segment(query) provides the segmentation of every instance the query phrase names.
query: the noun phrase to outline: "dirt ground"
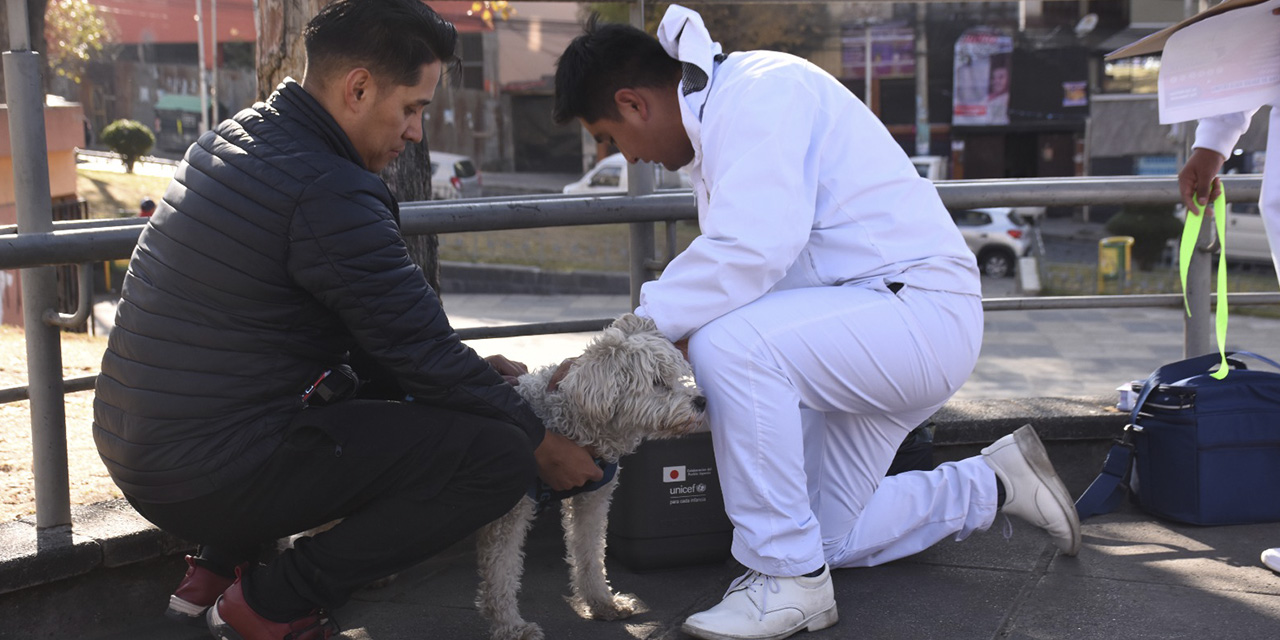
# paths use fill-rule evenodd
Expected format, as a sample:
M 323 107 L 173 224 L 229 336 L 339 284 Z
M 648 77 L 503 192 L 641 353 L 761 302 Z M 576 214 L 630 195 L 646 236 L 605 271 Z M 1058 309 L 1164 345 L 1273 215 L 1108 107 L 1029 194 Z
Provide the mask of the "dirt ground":
M 31 424 L 29 402 L 24 401 L 0 405 L 0 523 L 35 514 L 34 479 L 32 468 Z M 93 392 L 85 391 L 67 395 L 65 401 L 70 495 L 72 504 L 88 504 L 122 496 L 110 479 L 97 453 L 91 433 Z M 83 376 L 97 372 L 106 346 L 106 338 L 63 332 L 62 337 L 63 377 Z M 0 389 L 25 385 L 27 381 L 25 340 L 21 328 L 0 325 Z

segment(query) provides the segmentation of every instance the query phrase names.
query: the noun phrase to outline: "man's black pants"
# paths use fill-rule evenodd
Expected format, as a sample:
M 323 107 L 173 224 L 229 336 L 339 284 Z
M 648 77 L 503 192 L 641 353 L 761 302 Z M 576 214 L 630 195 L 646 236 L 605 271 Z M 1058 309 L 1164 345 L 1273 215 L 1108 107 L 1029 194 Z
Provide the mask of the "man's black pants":
M 346 602 L 351 593 L 368 583 L 410 567 L 443 550 L 511 509 L 536 478 L 536 465 L 528 438 L 516 425 L 421 404 L 359 399 L 304 410 L 294 421 L 282 446 L 255 472 L 206 496 L 176 504 L 133 503 L 141 514 L 162 529 L 202 545 L 201 557 L 206 566 L 225 572 L 234 565 L 258 558 L 264 545 L 343 517 L 342 523 L 311 538 L 303 538 L 269 564 L 256 568 L 244 582 L 246 598 L 259 614 L 280 621 L 291 620 L 317 607 L 336 608 Z

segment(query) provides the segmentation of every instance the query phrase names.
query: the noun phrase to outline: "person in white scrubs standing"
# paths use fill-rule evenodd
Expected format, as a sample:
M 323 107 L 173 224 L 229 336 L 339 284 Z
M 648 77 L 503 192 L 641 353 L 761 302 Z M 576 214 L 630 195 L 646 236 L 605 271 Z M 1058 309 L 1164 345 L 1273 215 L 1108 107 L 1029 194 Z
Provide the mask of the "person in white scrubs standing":
M 1033 430 L 1026 426 L 967 460 L 886 478 L 885 473 L 904 437 L 945 403 L 970 375 L 979 352 L 983 322 L 977 265 L 930 181 L 920 178 L 907 156 L 873 114 L 831 75 L 800 58 L 767 50 L 724 54 L 697 13 L 673 4 L 653 37 L 632 26 L 591 23 L 558 60 L 554 119 L 562 124 L 577 119 L 599 143 L 615 145 L 630 161 L 657 162 L 672 170 L 686 167 L 693 179 L 702 234 L 642 291 L 637 313 L 651 318 L 668 339 L 684 346 L 705 395 L 727 513 L 734 526 L 732 553 L 747 569 L 717 606 L 688 618 L 682 630 L 698 638 L 781 638 L 834 625 L 838 618 L 829 569 L 876 565 L 916 553 L 947 537 L 961 538 L 991 525 L 999 508 L 1046 529 L 1063 553 L 1077 554 L 1081 537 L 1076 511 Z
M 1218 196 L 1220 187 L 1218 177 L 1223 165 L 1242 135 L 1249 129 L 1251 121 L 1260 107 L 1245 112 L 1226 114 L 1201 119 L 1198 123 L 1192 152 L 1178 176 L 1181 197 L 1188 211 L 1197 212 Z M 1278 278 L 1280 278 L 1280 157 L 1274 158 L 1268 157 L 1264 167 L 1263 188 L 1259 204 L 1266 233 Z M 1267 141 L 1267 151 L 1276 150 L 1280 154 L 1280 104 L 1272 103 L 1270 107 Z M 1280 547 L 1265 549 L 1261 555 L 1261 563 L 1280 574 Z M 1272 11 L 1273 15 L 1280 15 L 1279 8 Z

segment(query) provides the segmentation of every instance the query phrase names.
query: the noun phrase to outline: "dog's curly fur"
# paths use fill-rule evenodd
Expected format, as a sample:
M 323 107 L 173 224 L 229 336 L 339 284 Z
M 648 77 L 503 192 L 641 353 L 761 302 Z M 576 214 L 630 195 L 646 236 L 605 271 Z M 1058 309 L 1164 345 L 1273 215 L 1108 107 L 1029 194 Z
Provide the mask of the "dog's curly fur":
M 600 334 L 575 361 L 555 390 L 547 390 L 557 366 L 551 365 L 522 376 L 516 388 L 549 429 L 593 450 L 610 463 L 635 450 L 643 440 L 683 435 L 703 424 L 705 401 L 694 385 L 689 364 L 672 343 L 659 334 L 651 320 L 626 313 Z M 476 604 L 490 623 L 494 640 L 539 640 L 544 637 L 540 626 L 521 618 L 517 601 L 523 569 L 524 542 L 535 515 L 535 501 L 526 495 L 510 512 L 479 530 L 477 560 L 481 579 Z M 579 494 L 560 503 L 572 592 L 570 602 L 583 617 L 614 620 L 632 616 L 639 604 L 633 595 L 613 593 L 608 583 L 604 563 L 608 506 L 617 483 L 617 477 L 596 491 Z

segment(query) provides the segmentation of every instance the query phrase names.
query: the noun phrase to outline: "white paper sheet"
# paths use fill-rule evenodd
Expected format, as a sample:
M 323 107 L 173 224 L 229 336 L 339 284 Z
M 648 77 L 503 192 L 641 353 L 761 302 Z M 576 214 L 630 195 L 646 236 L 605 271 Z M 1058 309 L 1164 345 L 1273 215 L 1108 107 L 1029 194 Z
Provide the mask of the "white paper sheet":
M 1204 117 L 1244 111 L 1280 101 L 1280 16 L 1270 14 L 1280 4 L 1280 0 L 1273 0 L 1262 4 L 1235 9 L 1185 27 L 1170 36 L 1164 48 L 1158 82 L 1159 116 L 1162 125 L 1194 120 Z

